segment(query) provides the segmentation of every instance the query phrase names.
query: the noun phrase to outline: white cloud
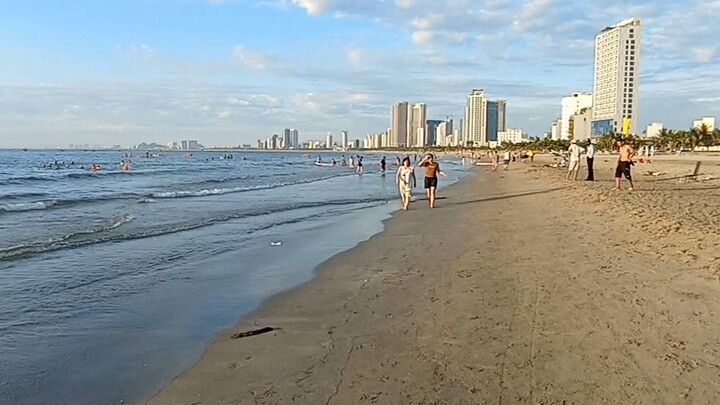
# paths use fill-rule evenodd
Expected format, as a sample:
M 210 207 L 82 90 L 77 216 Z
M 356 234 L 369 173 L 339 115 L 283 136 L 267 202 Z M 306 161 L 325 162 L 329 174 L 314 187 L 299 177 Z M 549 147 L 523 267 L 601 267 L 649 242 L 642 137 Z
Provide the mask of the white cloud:
M 412 35 L 412 39 L 414 43 L 421 44 L 426 44 L 430 42 L 434 37 L 435 35 L 433 31 L 415 31 Z
M 233 50 L 232 54 L 235 60 L 244 66 L 251 69 L 260 71 L 267 70 L 276 66 L 276 62 L 273 56 L 267 53 L 248 49 L 242 45 L 236 45 Z
M 329 6 L 336 2 L 332 0 L 292 0 L 293 4 L 295 4 L 305 9 L 311 15 L 316 15 L 324 12 L 328 10 Z
M 693 58 L 696 62 L 701 63 L 707 63 L 712 62 L 715 57 L 717 50 L 717 46 L 710 46 L 708 47 L 698 47 L 692 49 Z
M 347 55 L 348 59 L 351 63 L 356 64 L 360 63 L 362 61 L 363 57 L 362 51 L 358 49 L 349 49 Z

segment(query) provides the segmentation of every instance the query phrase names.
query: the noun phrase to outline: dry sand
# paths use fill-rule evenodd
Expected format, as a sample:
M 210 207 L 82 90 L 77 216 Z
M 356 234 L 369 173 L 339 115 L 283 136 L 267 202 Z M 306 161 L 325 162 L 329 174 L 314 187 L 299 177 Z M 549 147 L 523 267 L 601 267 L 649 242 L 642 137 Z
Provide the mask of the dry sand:
M 509 172 L 488 173 L 483 169 L 442 193 L 444 197 L 432 211 L 421 201 L 390 219 L 384 232 L 322 265 L 314 281 L 274 298 L 231 330 L 221 333 L 198 364 L 172 382 L 147 404 L 579 404 L 717 404 L 720 396 L 720 181 L 680 183 L 677 179 L 658 181 L 692 171 L 691 161 L 657 161 L 649 169 L 669 172 L 664 177 L 639 176 L 636 193 L 612 191 L 611 169 L 613 157 L 598 157 L 598 183 L 565 183 L 562 170 L 539 167 L 543 163 L 513 165 Z M 264 327 L 282 328 L 256 336 L 231 339 L 232 334 Z M 706 173 L 720 171 L 716 161 L 703 167 Z

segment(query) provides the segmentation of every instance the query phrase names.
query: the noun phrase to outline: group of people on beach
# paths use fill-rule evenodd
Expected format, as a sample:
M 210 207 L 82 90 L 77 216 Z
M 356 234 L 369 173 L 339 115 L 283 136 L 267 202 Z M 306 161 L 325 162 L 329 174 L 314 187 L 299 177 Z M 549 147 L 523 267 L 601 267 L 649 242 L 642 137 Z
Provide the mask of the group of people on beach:
M 414 169 L 408 156 L 402 162 L 396 173 L 396 181 L 400 192 L 403 210 L 409 210 L 413 188 L 417 187 L 417 182 Z M 435 159 L 433 154 L 429 153 L 416 165 L 425 169 L 424 186 L 426 190 L 429 205 L 430 209 L 435 207 L 436 194 L 438 183 L 438 175 L 446 175 L 441 171 L 439 163 Z
M 587 171 L 587 176 L 586 181 L 595 181 L 594 172 L 594 160 L 596 153 L 596 148 L 592 140 L 587 140 L 587 149 L 579 145 L 578 141 L 573 139 L 568 149 L 569 160 L 566 180 L 577 180 L 580 169 L 581 156 L 585 155 Z M 616 143 L 619 154 L 614 176 L 615 180 L 616 190 L 622 190 L 621 183 L 623 175 L 629 182 L 630 186 L 628 190 L 633 191 L 634 187 L 631 170 L 634 164 L 633 159 L 636 153 L 633 147 L 625 142 L 623 138 L 617 138 Z

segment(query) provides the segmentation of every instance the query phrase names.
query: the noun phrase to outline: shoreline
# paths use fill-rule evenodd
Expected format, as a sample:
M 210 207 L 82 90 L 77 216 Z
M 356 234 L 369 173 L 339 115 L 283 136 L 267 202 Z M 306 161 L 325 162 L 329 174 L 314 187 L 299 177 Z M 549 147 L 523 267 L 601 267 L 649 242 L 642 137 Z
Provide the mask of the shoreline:
M 333 256 L 313 267 L 311 279 L 291 288 L 272 295 L 264 299 L 252 310 L 239 316 L 238 321 L 232 326 L 217 332 L 215 336 L 192 366 L 175 377 L 160 390 L 140 404 L 151 405 L 158 401 L 163 393 L 180 378 L 189 373 L 203 361 L 213 347 L 229 340 L 234 340 L 233 336 L 246 333 L 256 336 L 268 333 L 276 333 L 283 328 L 261 324 L 257 320 L 267 313 L 280 310 L 287 307 L 287 300 L 309 289 L 313 289 L 322 277 L 331 278 L 329 274 L 336 265 L 344 260 L 346 256 L 352 255 L 354 251 L 379 237 L 387 232 L 388 226 L 398 214 L 403 214 L 399 200 L 388 201 L 392 204 L 397 203 L 397 207 L 389 213 L 390 216 L 382 220 L 382 230 L 376 233 L 369 238 L 360 241 L 350 248 L 333 255 Z M 453 183 L 439 189 L 438 194 L 441 202 L 444 198 L 442 194 L 459 186 L 477 174 L 478 168 L 470 167 L 465 175 Z M 411 208 L 417 209 L 419 204 L 426 210 L 425 203 L 424 189 L 420 188 L 415 193 L 415 198 Z M 420 179 L 417 186 L 421 186 Z
M 598 183 L 564 182 L 564 170 L 540 168 L 541 163 L 512 165 L 509 172 L 487 173 L 480 169 L 443 192 L 437 208 L 432 211 L 416 200 L 408 213 L 396 211 L 380 233 L 319 265 L 311 281 L 267 300 L 233 327 L 219 334 L 198 362 L 146 402 L 151 405 L 198 403 L 404 404 L 499 403 L 675 403 L 679 400 L 711 404 L 720 393 L 716 380 L 720 362 L 717 338 L 720 328 L 714 320 L 720 308 L 720 272 L 716 250 L 720 236 L 702 231 L 720 226 L 719 208 L 707 203 L 691 211 L 683 210 L 689 195 L 720 200 L 717 183 L 676 184 L 673 175 L 687 172 L 688 162 L 664 162 L 653 166 L 668 172 L 667 183 L 638 175 L 639 193 L 617 193 L 611 190 L 611 162 L 597 162 Z M 234 334 L 277 327 L 262 334 L 232 339 Z

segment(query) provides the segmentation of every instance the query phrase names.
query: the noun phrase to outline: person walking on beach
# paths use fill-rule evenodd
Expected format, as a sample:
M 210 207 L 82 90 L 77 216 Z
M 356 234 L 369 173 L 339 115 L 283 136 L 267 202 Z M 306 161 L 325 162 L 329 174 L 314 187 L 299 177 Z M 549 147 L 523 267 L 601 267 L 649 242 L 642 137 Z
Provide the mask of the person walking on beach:
M 508 150 L 507 149 L 504 153 L 503 160 L 504 171 L 508 171 L 511 159 L 511 152 Z
M 577 180 L 578 174 L 580 167 L 580 159 L 584 149 L 577 144 L 577 140 L 573 139 L 569 148 L 568 147 L 569 157 L 568 171 L 566 176 L 566 180 L 574 179 L 572 180 Z
M 364 170 L 363 162 L 363 158 L 362 156 L 358 156 L 357 171 L 358 174 L 363 174 Z
M 500 156 L 498 151 L 495 151 L 491 153 L 492 165 L 492 171 L 495 172 L 496 172 L 499 165 Z
M 424 180 L 424 185 L 426 190 L 430 208 L 434 208 L 435 204 L 437 187 L 438 185 L 438 175 L 444 175 L 440 168 L 439 163 L 434 160 L 434 156 L 429 153 L 419 162 L 418 166 L 426 168 L 426 174 Z
M 630 184 L 629 191 L 634 191 L 634 187 L 632 179 L 631 170 L 633 163 L 632 159 L 635 155 L 635 150 L 629 145 L 627 145 L 624 139 L 621 138 L 617 140 L 619 151 L 618 161 L 615 173 L 616 189 L 621 192 L 621 177 L 624 175 Z
M 594 176 L 594 158 L 596 151 L 595 146 L 592 140 L 588 140 L 588 144 L 586 153 L 587 169 L 588 173 L 586 181 L 595 181 Z
M 399 167 L 396 176 L 396 183 L 398 184 L 403 206 L 403 210 L 407 211 L 411 200 L 412 190 L 416 185 L 416 179 L 413 167 L 412 169 L 410 158 L 409 157 L 402 160 L 402 166 Z
M 380 166 L 381 166 L 382 173 L 385 173 L 386 169 L 386 160 L 385 156 L 383 156 L 380 162 Z

